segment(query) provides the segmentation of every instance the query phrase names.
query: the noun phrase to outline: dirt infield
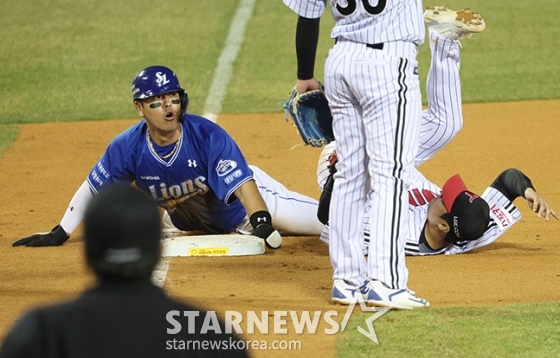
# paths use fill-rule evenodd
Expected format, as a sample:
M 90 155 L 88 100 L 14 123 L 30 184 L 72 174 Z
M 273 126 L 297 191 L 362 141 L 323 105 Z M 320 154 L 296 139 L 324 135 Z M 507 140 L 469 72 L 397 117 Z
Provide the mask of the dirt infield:
M 31 306 L 73 297 L 92 282 L 81 260 L 81 227 L 62 248 L 11 248 L 11 241 L 34 232 L 49 230 L 59 222 L 70 199 L 112 138 L 137 120 L 113 120 L 88 122 L 23 125 L 18 139 L 0 160 L 0 185 L 3 201 L 0 225 L 0 263 L 0 338 L 23 310 Z M 547 223 L 530 212 L 523 199 L 515 201 L 524 216 L 507 234 L 492 245 L 469 254 L 406 259 L 410 274 L 409 286 L 431 302 L 433 307 L 452 306 L 489 305 L 560 300 L 560 257 L 559 222 Z M 172 259 L 164 288 L 172 295 L 218 313 L 228 310 L 241 311 L 346 311 L 330 304 L 331 270 L 327 247 L 315 237 L 286 237 L 282 249 L 251 257 L 189 257 Z M 458 172 L 474 191 L 481 192 L 504 169 L 517 166 L 530 176 L 537 190 L 560 212 L 559 167 L 557 149 L 560 137 L 557 127 L 560 101 L 534 101 L 493 104 L 464 104 L 465 127 L 456 139 L 445 149 L 421 168 L 428 178 L 440 184 L 449 176 Z M 301 142 L 293 127 L 284 121 L 283 114 L 223 115 L 217 120 L 237 141 L 251 164 L 256 164 L 291 189 L 316 197 L 320 196 L 315 171 L 320 149 L 300 146 L 290 149 Z M 336 335 L 298 335 L 291 333 L 285 336 L 251 336 L 246 339 L 300 339 L 303 345 L 302 356 L 333 357 Z M 283 351 L 251 351 L 254 357 L 285 356 Z

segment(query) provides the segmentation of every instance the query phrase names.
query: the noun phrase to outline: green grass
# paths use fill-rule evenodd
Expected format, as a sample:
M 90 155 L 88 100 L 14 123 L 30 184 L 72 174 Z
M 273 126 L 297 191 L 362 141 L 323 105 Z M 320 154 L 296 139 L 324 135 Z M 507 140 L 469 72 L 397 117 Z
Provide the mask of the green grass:
M 474 0 L 468 1 L 451 0 L 444 3 L 453 10 L 468 7 L 479 12 L 486 21 L 487 27 L 482 33 L 476 35 L 474 40 L 463 40 L 461 75 L 463 86 L 463 102 L 489 102 L 560 98 L 560 62 L 555 60 L 560 57 L 560 49 L 556 44 L 560 34 L 560 23 L 554 13 L 559 3 L 554 0 L 544 0 L 515 2 Z M 419 58 L 422 75 L 426 75 L 429 55 L 429 48 L 423 45 Z
M 30 1 L 4 0 L 0 20 L 0 153 L 17 138 L 18 124 L 27 123 L 137 117 L 131 102 L 130 86 L 133 76 L 144 67 L 156 64 L 166 65 L 176 71 L 191 100 L 190 112 L 201 113 L 213 77 L 213 73 L 239 0 L 220 0 L 157 2 L 145 0 L 98 1 L 76 0 L 34 0 Z M 397 356 L 519 356 L 559 356 L 559 303 L 500 307 L 431 309 L 408 312 L 389 312 L 374 323 L 381 345 L 376 345 L 357 333 L 354 325 L 364 321 L 356 316 L 339 341 L 339 355 L 344 357 Z M 444 4 L 453 9 L 468 7 L 479 11 L 486 20 L 487 29 L 473 40 L 463 40 L 461 72 L 464 102 L 486 102 L 560 98 L 560 48 L 557 44 L 560 33 L 560 24 L 556 15 L 557 0 L 512 1 L 450 0 Z M 223 113 L 252 113 L 281 112 L 278 101 L 285 99 L 296 80 L 296 66 L 294 36 L 296 17 L 281 1 L 258 0 L 247 29 L 245 41 L 234 64 L 232 78 L 222 109 Z M 316 77 L 322 80 L 324 60 L 333 42 L 329 37 L 332 19 L 327 12 L 321 21 L 321 37 L 317 56 Z M 423 83 L 429 66 L 429 50 L 426 43 L 420 49 L 419 58 L 421 79 Z
M 131 104 L 130 86 L 133 76 L 142 68 L 155 64 L 165 64 L 176 71 L 191 97 L 191 112 L 200 113 L 203 109 L 218 58 L 222 50 L 229 26 L 239 1 L 221 1 L 215 0 L 154 3 L 146 0 L 100 1 L 34 0 L 32 4 L 15 0 L 5 0 L 0 17 L 0 124 L 83 120 L 117 118 L 135 118 L 136 114 Z M 560 98 L 560 48 L 554 43 L 560 36 L 560 26 L 552 10 L 557 6 L 553 0 L 538 0 L 529 2 L 475 1 L 462 2 L 454 0 L 445 4 L 452 9 L 467 6 L 479 11 L 487 21 L 487 29 L 474 40 L 463 40 L 462 63 L 463 96 L 465 102 L 480 102 Z M 278 102 L 286 98 L 296 79 L 296 67 L 294 37 L 296 17 L 281 1 L 267 1 L 259 0 L 247 28 L 246 37 L 235 63 L 233 75 L 222 109 L 226 113 L 282 112 Z M 321 37 L 317 57 L 316 76 L 322 80 L 324 61 L 332 42 L 329 35 L 333 20 L 328 12 L 322 18 Z M 421 47 L 419 57 L 422 81 L 426 75 L 429 62 L 429 50 L 427 44 Z
M 469 307 L 433 308 L 408 311 L 390 311 L 373 322 L 379 346 L 358 332 L 357 326 L 368 329 L 364 321 L 373 313 L 362 313 L 353 315 L 345 331 L 337 341 L 337 352 L 339 357 L 558 357 L 560 353 L 560 302 L 554 303 L 536 303 L 489 307 Z
M 194 104 L 203 102 L 228 29 L 231 16 L 237 5 L 234 1 L 170 2 L 136 1 L 125 0 L 119 1 L 69 1 L 63 0 L 45 1 L 23 2 L 5 0 L 0 15 L 0 106 L 0 124 L 118 118 L 136 118 L 130 91 L 132 77 L 143 68 L 155 64 L 163 64 L 177 71 Z
M 19 133 L 19 127 L 15 125 L 6 125 L 0 124 L 0 158 L 1 158 L 3 154 L 5 149 L 15 141 Z

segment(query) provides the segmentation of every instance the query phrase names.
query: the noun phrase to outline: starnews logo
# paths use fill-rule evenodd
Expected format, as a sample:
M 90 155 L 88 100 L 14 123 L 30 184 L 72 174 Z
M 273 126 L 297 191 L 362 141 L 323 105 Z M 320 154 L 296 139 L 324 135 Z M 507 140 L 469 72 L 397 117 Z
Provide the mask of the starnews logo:
M 360 295 L 356 295 L 349 305 L 340 324 L 335 320 L 340 313 L 332 309 L 326 312 L 318 311 L 273 311 L 271 315 L 268 311 L 261 311 L 259 315 L 256 311 L 247 311 L 244 315 L 237 311 L 225 311 L 223 330 L 215 310 L 203 313 L 196 311 L 180 311 L 176 310 L 170 311 L 166 314 L 166 320 L 171 325 L 167 329 L 167 334 L 176 335 L 186 329 L 188 334 L 200 333 L 205 334 L 212 332 L 219 334 L 251 335 L 256 333 L 263 335 L 284 335 L 292 331 L 298 334 L 316 334 L 320 323 L 324 322 L 326 326 L 322 332 L 329 335 L 336 334 L 345 330 L 356 305 L 358 303 L 362 312 L 372 312 L 373 314 L 365 319 L 367 330 L 358 325 L 357 331 L 375 343 L 379 344 L 373 325 L 374 321 L 391 309 L 387 307 L 368 307 Z M 195 332 L 197 320 L 203 320 L 200 332 Z
M 388 307 L 370 307 L 366 305 L 361 295 L 355 295 L 348 308 L 345 315 L 341 325 L 342 325 L 341 332 L 345 330 L 347 324 L 356 304 L 359 303 L 362 312 L 375 312 L 374 314 L 364 320 L 368 329 L 367 331 L 358 325 L 357 329 L 360 333 L 375 343 L 379 344 L 373 325 L 373 322 L 391 309 Z

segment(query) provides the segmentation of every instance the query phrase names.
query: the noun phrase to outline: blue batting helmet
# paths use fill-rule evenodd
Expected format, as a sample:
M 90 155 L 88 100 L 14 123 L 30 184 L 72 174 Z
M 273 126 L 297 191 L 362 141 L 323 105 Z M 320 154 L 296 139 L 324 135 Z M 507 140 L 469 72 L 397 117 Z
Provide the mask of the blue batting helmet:
M 177 75 L 169 68 L 162 66 L 152 66 L 146 68 L 138 73 L 133 79 L 131 91 L 132 91 L 133 100 L 139 100 L 171 92 L 179 92 L 181 96 L 181 107 L 185 112 L 188 105 L 188 96 L 185 90 L 180 85 Z

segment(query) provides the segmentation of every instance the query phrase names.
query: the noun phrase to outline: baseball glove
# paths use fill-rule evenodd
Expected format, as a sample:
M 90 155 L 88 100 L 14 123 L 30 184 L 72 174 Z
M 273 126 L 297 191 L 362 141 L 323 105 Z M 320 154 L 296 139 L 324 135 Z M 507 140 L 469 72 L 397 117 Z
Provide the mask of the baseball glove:
M 321 147 L 334 140 L 332 125 L 332 116 L 323 90 L 314 90 L 299 94 L 295 88 L 292 88 L 289 99 L 283 105 L 287 121 L 291 120 L 296 127 L 305 144 L 315 147 Z

